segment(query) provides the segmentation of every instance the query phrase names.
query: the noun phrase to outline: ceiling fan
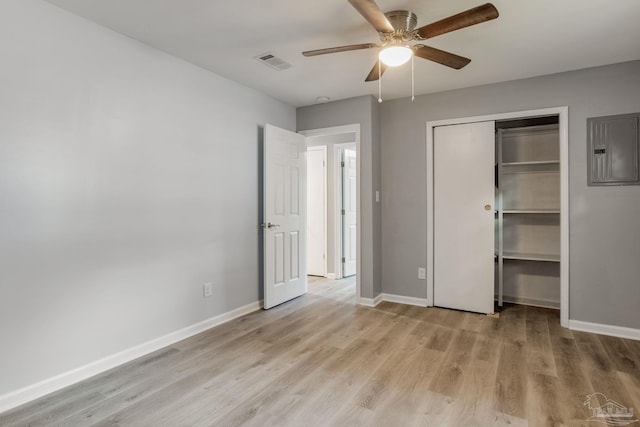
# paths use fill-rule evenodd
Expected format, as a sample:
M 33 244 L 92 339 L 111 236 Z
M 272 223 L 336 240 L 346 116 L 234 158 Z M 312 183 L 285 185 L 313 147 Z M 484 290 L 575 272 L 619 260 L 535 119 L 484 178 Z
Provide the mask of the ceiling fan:
M 373 0 L 348 0 L 351 5 L 370 23 L 379 34 L 382 44 L 368 43 L 350 45 L 306 51 L 302 54 L 307 57 L 340 52 L 373 48 L 380 48 L 379 59 L 364 81 L 374 81 L 380 78 L 388 66 L 397 66 L 405 63 L 415 56 L 436 62 L 455 69 L 460 69 L 467 65 L 471 60 L 467 58 L 421 44 L 408 45 L 412 41 L 420 41 L 497 18 L 499 14 L 496 8 L 490 3 L 479 6 L 421 27 L 416 29 L 417 17 L 414 13 L 403 10 L 399 10 L 383 13 Z

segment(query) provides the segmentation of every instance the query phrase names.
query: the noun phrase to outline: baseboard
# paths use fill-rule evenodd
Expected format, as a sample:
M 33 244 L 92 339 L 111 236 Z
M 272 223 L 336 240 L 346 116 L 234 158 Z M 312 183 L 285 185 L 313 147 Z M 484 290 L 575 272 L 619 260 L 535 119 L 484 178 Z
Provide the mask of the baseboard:
M 543 300 L 534 299 L 518 297 L 507 296 L 503 296 L 503 301 L 505 302 L 531 306 L 546 308 L 556 309 L 560 309 L 560 303 L 555 301 Z M 496 301 L 498 299 L 496 295 Z
M 359 304 L 364 306 L 371 307 L 376 307 L 380 302 L 385 301 L 397 303 L 422 307 L 427 307 L 427 302 L 426 298 L 419 298 L 383 293 L 382 293 L 373 298 L 374 299 L 361 297 L 359 300 Z
M 384 301 L 416 306 L 423 307 L 427 307 L 427 298 L 420 298 L 404 296 L 384 293 L 381 294 L 383 302 Z
M 326 278 L 331 280 L 335 280 L 336 276 L 335 273 L 327 273 Z
M 636 340 L 640 340 L 640 329 L 636 329 L 618 326 L 594 323 L 576 320 L 569 320 L 569 329 L 578 331 L 587 332 L 605 335 Z
M 382 295 L 384 294 L 379 294 L 374 298 L 370 298 L 360 297 L 357 304 L 362 305 L 368 307 L 376 307 L 382 300 Z
M 194 335 L 260 309 L 262 305 L 261 300 L 246 305 L 152 340 L 64 373 L 9 393 L 0 396 L 0 413 L 16 407 L 106 371 Z

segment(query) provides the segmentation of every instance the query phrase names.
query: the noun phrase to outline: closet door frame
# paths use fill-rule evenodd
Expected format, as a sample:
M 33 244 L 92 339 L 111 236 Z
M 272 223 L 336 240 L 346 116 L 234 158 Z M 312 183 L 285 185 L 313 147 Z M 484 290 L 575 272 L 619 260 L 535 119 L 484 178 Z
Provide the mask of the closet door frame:
M 550 108 L 468 117 L 426 122 L 426 164 L 427 204 L 427 257 L 426 264 L 427 268 L 426 283 L 427 305 L 434 306 L 434 174 L 434 128 L 440 126 L 512 119 L 520 119 L 554 115 L 558 115 L 559 119 L 560 173 L 560 257 L 560 314 L 561 326 L 569 328 L 569 235 L 568 154 L 568 106 Z

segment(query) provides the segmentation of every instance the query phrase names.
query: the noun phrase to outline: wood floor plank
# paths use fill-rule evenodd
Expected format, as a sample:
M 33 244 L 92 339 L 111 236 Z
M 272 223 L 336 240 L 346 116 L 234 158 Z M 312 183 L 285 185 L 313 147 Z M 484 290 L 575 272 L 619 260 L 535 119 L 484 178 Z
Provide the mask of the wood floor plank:
M 449 310 L 443 308 L 437 307 L 431 307 L 428 312 L 429 314 L 429 321 L 432 323 L 443 326 L 448 326 L 447 321 L 447 317 Z
M 502 325 L 503 337 L 514 342 L 522 342 L 526 341 L 526 319 L 524 309 L 512 304 L 507 304 L 500 314 L 500 320 Z
M 162 376 L 158 375 L 149 380 L 141 382 L 119 393 L 99 401 L 92 405 L 88 405 L 86 408 L 71 415 L 56 423 L 57 427 L 69 427 L 90 425 L 97 421 L 109 418 L 112 415 L 142 400 L 165 387 L 168 383 L 168 379 L 166 375 Z
M 482 360 L 477 358 L 473 358 L 463 372 L 462 388 L 463 392 L 456 398 L 457 410 L 449 420 L 449 425 L 462 426 L 484 426 L 491 425 L 494 418 L 493 401 L 495 382 L 498 366 L 498 358 L 494 357 L 487 360 Z
M 547 320 L 543 316 L 542 320 L 533 320 L 527 319 L 525 323 L 526 327 L 526 346 L 527 366 L 529 372 L 536 372 L 545 375 L 557 377 L 557 373 L 552 351 L 551 350 L 551 344 Z
M 287 395 L 287 389 L 310 375 L 316 370 L 332 356 L 340 353 L 340 350 L 330 347 L 322 347 L 308 353 L 307 357 L 300 358 L 298 362 L 278 377 L 269 382 L 258 391 L 253 393 L 248 399 L 244 399 L 231 410 L 219 417 L 209 417 L 201 423 L 190 423 L 187 425 L 230 426 L 237 426 L 261 416 L 263 412 L 267 412 L 269 406 L 283 396 Z
M 427 345 L 428 348 L 439 351 L 446 352 L 456 332 L 454 329 L 447 327 L 435 325 L 433 326 L 429 335 L 429 339 Z
M 528 372 L 528 379 L 527 400 L 528 406 L 527 411 L 529 423 L 535 426 L 547 426 L 551 427 L 563 425 L 565 424 L 562 410 L 560 406 L 561 391 L 556 377 L 545 375 L 538 372 Z
M 515 341 L 507 340 L 502 344 L 496 380 L 496 385 L 494 391 L 494 408 L 496 411 L 520 418 L 527 418 L 526 403 L 527 384 L 526 365 L 524 362 L 526 360 L 525 345 L 524 341 Z
M 620 403 L 628 408 L 633 408 L 636 419 L 640 418 L 640 379 L 635 375 L 625 372 L 618 371 L 617 374 L 618 379 L 629 393 Z
M 439 372 L 430 384 L 430 390 L 448 396 L 457 396 L 460 392 L 463 380 L 463 376 L 471 358 L 476 339 L 476 334 L 472 332 L 464 330 L 459 330 L 456 336 L 452 341 L 447 352 L 444 362 L 441 364 Z
M 387 357 L 383 364 L 377 369 L 374 372 L 367 383 L 359 390 L 354 399 L 354 404 L 370 409 L 378 407 L 384 396 L 390 392 L 390 388 L 393 380 L 401 371 L 401 367 L 405 365 L 406 360 L 412 352 L 419 348 L 419 345 L 411 333 L 415 326 L 413 324 L 400 321 L 383 339 L 383 344 L 376 346 L 374 351 L 379 354 L 385 354 Z
M 474 358 L 484 361 L 498 363 L 500 352 L 502 342 L 501 338 L 493 335 L 487 335 L 479 333 L 477 334 L 474 349 Z
M 572 338 L 566 338 L 562 336 L 556 336 L 552 335 L 551 338 L 553 355 L 558 375 L 558 383 L 560 390 L 560 399 L 565 421 L 571 424 L 579 424 L 584 421 L 586 412 L 583 403 L 586 397 L 595 391 L 588 379 L 588 371 L 585 371 L 586 365 L 582 359 L 575 342 Z
M 628 373 L 634 375 L 640 375 L 640 366 L 637 361 L 638 355 L 633 353 L 624 341 L 618 338 L 601 335 L 597 336 L 608 355 L 616 370 Z
M 637 365 L 640 365 L 640 340 L 624 339 L 621 340 L 631 349 L 633 355 L 635 355 L 635 360 Z
M 302 401 L 291 410 L 291 417 L 299 422 L 293 425 L 324 425 L 328 423 L 330 418 L 339 414 L 347 414 L 353 405 L 354 396 L 367 384 L 374 373 L 386 360 L 389 355 L 383 355 L 375 351 L 377 343 L 366 340 L 358 340 L 350 345 L 339 357 L 331 361 L 324 369 L 324 374 L 330 378 L 322 387 L 314 389 L 309 398 Z M 272 415 L 273 425 L 277 425 L 279 421 L 278 413 Z
M 423 402 L 420 408 L 420 415 L 417 422 L 410 424 L 417 426 L 445 426 L 449 425 L 451 419 L 453 419 L 458 412 L 458 406 L 454 398 L 438 393 L 430 391 L 424 392 L 424 396 Z
M 327 422 L 327 415 L 340 411 L 357 391 L 367 380 L 372 373 L 363 368 L 370 362 L 372 366 L 379 366 L 383 359 L 376 360 L 374 352 L 374 343 L 359 339 L 343 350 L 339 350 L 339 354 L 325 365 L 321 370 L 307 381 L 297 384 L 287 392 L 288 399 L 282 399 L 276 404 L 269 408 L 268 413 L 259 420 L 264 425 L 290 424 L 295 425 L 320 425 Z M 343 375 L 344 366 L 350 366 L 349 370 L 355 374 L 350 378 Z

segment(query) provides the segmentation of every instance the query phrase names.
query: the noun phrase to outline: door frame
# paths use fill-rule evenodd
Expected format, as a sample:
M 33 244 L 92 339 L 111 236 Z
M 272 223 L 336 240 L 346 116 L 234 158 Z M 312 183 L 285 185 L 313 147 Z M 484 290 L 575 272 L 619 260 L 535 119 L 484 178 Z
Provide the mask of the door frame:
M 328 214 L 327 209 L 327 182 L 327 145 L 319 145 L 317 146 L 307 146 L 307 151 L 322 151 L 323 157 L 323 181 L 324 185 L 323 204 L 323 250 L 324 254 L 323 259 L 323 277 L 327 277 L 327 218 Z M 310 213 L 307 210 L 307 221 Z M 309 232 L 309 228 L 307 223 L 307 235 Z M 307 190 L 307 198 L 309 197 L 309 193 Z M 307 177 L 307 186 L 309 181 Z M 309 170 L 307 163 L 307 171 Z
M 433 169 L 434 163 L 433 148 L 434 142 L 433 135 L 434 127 L 486 121 L 496 121 L 508 119 L 520 119 L 543 116 L 557 115 L 559 119 L 560 179 L 560 312 L 561 327 L 569 327 L 569 199 L 568 118 L 568 106 L 562 106 L 549 108 L 467 117 L 433 121 L 427 121 L 426 126 L 426 161 L 427 213 L 427 275 L 426 280 L 427 306 L 433 306 L 434 298 L 434 238 L 434 182 Z
M 334 144 L 334 212 L 335 224 L 341 224 L 335 227 L 335 235 L 334 240 L 335 246 L 334 250 L 335 258 L 335 265 L 340 266 L 336 271 L 336 279 L 343 278 L 344 268 L 342 261 L 344 254 L 344 226 L 342 223 L 342 214 L 341 210 L 343 206 L 344 198 L 343 194 L 342 169 L 341 163 L 343 154 L 345 149 L 354 148 L 356 151 L 356 163 L 358 164 L 359 160 L 358 155 L 358 150 L 355 142 L 339 143 Z M 357 219 L 359 220 L 360 211 L 359 198 L 358 199 L 356 209 L 358 210 L 357 215 Z M 358 197 L 359 177 L 358 166 L 357 169 L 357 197 Z M 356 249 L 357 253 L 356 256 L 359 260 L 359 245 Z M 359 226 L 357 222 L 356 229 L 357 231 Z M 357 243 L 359 243 L 359 237 L 357 237 Z
M 355 133 L 356 159 L 356 178 L 357 182 L 356 191 L 358 218 L 356 229 L 356 265 L 356 304 L 360 304 L 361 294 L 361 226 L 362 220 L 361 197 L 361 131 L 361 125 L 358 123 L 353 124 L 314 129 L 301 131 L 298 132 L 306 137 L 311 137 L 343 134 L 348 133 Z M 342 277 L 341 266 L 340 268 L 340 278 Z

